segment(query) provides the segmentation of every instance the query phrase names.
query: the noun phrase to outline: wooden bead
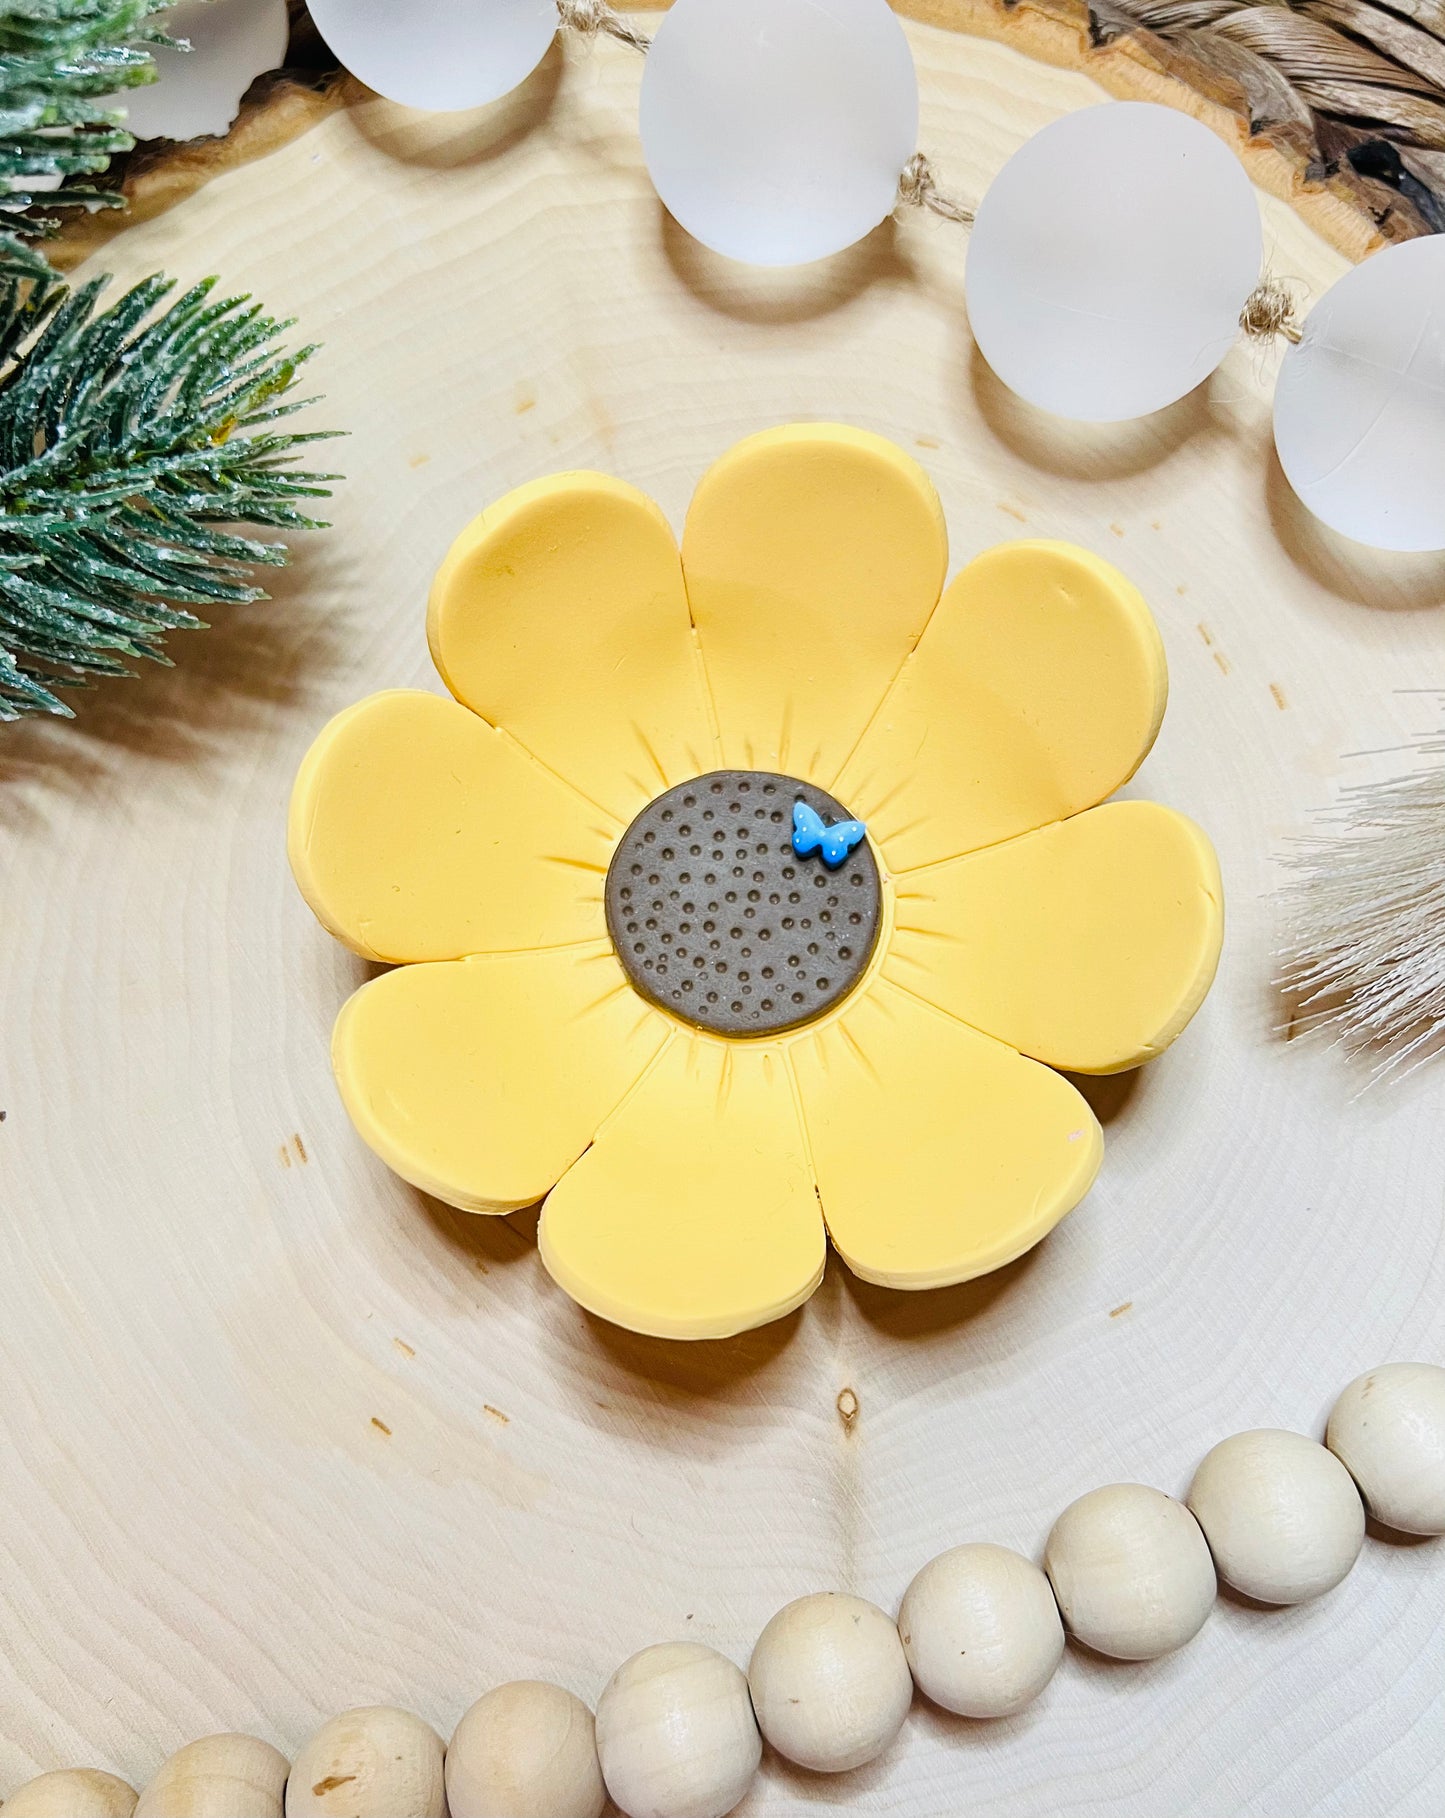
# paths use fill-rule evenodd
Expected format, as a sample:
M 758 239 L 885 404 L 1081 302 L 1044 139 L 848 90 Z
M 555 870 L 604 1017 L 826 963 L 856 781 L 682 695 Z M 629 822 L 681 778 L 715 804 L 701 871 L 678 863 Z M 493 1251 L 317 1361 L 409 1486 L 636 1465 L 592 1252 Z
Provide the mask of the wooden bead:
M 521 1681 L 496 1687 L 474 1703 L 462 1718 L 447 1750 L 445 1772 L 451 1818 L 600 1818 L 607 1796 L 598 1759 L 593 1712 L 570 1692 L 550 1683 Z
M 1032 1702 L 1050 1681 L 1065 1650 L 1064 1631 L 1050 1583 L 1035 1564 L 1007 1548 L 982 1543 L 960 1546 L 935 1558 L 917 1574 L 904 1595 L 897 1624 L 908 1663 L 918 1687 L 937 1704 L 952 1712 L 980 1719 L 1008 1716 Z
M 26 1783 L 3 1802 L 3 1818 L 133 1818 L 138 1795 L 127 1783 L 108 1773 L 93 1769 L 70 1769 L 46 1773 Z
M 770 1744 L 790 1761 L 817 1771 L 841 1773 L 879 1757 L 897 1735 L 910 1708 L 913 1685 L 897 1627 L 876 1605 L 846 1594 L 826 1593 L 798 1599 L 773 1617 L 760 1636 L 753 1653 L 748 1676 L 759 1725 Z
M 1445 1369 L 1427 1363 L 1401 1362 L 1380 1366 L 1353 1381 L 1339 1397 L 1329 1421 L 1325 1443 L 1350 1471 L 1372 1516 L 1387 1526 L 1410 1534 L 1445 1535 Z
M 729 1659 L 698 1643 L 666 1643 L 647 1648 L 621 1665 L 598 1700 L 596 1723 L 598 1751 L 608 1792 L 627 1818 L 721 1818 L 743 1800 L 761 1760 L 761 1742 L 744 1675 Z
M 1045 1567 L 1066 1627 L 1079 1641 L 1100 1652 L 1123 1660 L 1155 1659 L 1184 1645 L 1199 1631 L 1213 1606 L 1217 1585 L 1211 1554 L 1197 1521 L 1184 1505 L 1154 1489 L 1139 1484 L 1115 1484 L 1092 1491 L 1071 1504 L 1057 1519 L 1046 1546 Z
M 1199 1466 L 1186 1500 L 1207 1539 L 1220 1580 L 1246 1595 L 1277 1606 L 1302 1603 L 1333 1589 L 1351 1570 L 1363 1544 L 1365 1519 L 1360 1497 L 1345 1466 L 1322 1446 L 1298 1433 L 1270 1429 L 1237 1434 L 1215 1445 Z
M 190 1743 L 171 1756 L 142 1792 L 133 1818 L 284 1818 L 283 1802 L 288 1773 L 287 1759 L 268 1743 L 247 1735 L 219 1734 Z
M 285 1796 L 285 1818 L 442 1818 L 446 1818 L 443 1744 L 431 1727 L 410 1712 L 391 1707 L 359 1707 L 326 1722 L 301 1749 L 292 1765 Z

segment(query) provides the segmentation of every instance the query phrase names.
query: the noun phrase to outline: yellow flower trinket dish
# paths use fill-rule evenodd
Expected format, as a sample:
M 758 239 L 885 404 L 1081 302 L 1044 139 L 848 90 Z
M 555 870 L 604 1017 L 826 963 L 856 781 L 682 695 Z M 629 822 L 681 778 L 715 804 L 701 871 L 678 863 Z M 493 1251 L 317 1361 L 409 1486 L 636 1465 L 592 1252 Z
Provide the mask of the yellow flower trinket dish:
M 465 530 L 435 579 L 427 629 L 447 695 L 385 691 L 334 718 L 304 758 L 291 803 L 288 847 L 297 884 L 323 926 L 361 956 L 393 966 L 343 1005 L 332 1060 L 354 1126 L 389 1167 L 426 1193 L 481 1215 L 543 1203 L 538 1237 L 545 1267 L 580 1305 L 631 1330 L 671 1338 L 719 1338 L 781 1317 L 818 1287 L 829 1241 L 858 1276 L 903 1290 L 938 1287 L 995 1270 L 1036 1244 L 1086 1193 L 1102 1161 L 1102 1132 L 1067 1072 L 1114 1073 L 1153 1058 L 1182 1031 L 1211 986 L 1222 938 L 1222 891 L 1210 841 L 1183 815 L 1146 801 L 1106 802 L 1151 750 L 1167 700 L 1164 651 L 1144 599 L 1102 558 L 1064 543 L 1026 540 L 987 550 L 945 587 L 948 542 L 938 497 L 919 466 L 887 440 L 841 426 L 769 430 L 732 448 L 701 481 L 680 544 L 651 500 L 610 476 L 570 472 L 519 488 Z

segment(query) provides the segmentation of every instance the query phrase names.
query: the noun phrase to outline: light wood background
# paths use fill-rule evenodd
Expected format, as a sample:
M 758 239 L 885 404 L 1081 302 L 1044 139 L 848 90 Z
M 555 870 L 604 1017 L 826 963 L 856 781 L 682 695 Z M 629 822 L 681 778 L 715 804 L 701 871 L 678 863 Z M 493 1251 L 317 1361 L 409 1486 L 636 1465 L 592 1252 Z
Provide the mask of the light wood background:
M 1011 402 L 972 353 L 963 304 L 964 237 L 914 216 L 819 270 L 773 278 L 718 264 L 665 220 L 644 178 L 635 133 L 636 61 L 606 45 L 554 54 L 519 96 L 480 117 L 420 120 L 378 103 L 352 107 L 108 246 L 117 273 L 222 271 L 323 340 L 321 421 L 350 428 L 332 532 L 304 540 L 275 600 L 175 646 L 179 667 L 96 695 L 79 726 L 7 731 L 0 762 L 0 1791 L 42 1768 L 91 1760 L 141 1782 L 174 1745 L 214 1728 L 250 1729 L 293 1751 L 317 1721 L 356 1702 L 403 1702 L 448 1732 L 466 1703 L 501 1678 L 551 1675 L 591 1700 L 622 1657 L 652 1640 L 697 1637 L 740 1659 L 778 1605 L 816 1587 L 849 1588 L 891 1607 L 927 1557 L 971 1536 L 1037 1551 L 1056 1512 L 1096 1483 L 1135 1477 L 1179 1493 L 1203 1450 L 1235 1428 L 1277 1423 L 1315 1432 L 1340 1386 L 1384 1358 L 1445 1358 L 1445 1097 L 1438 1071 L 1368 1096 L 1338 1059 L 1276 1033 L 1271 854 L 1341 782 L 1396 759 L 1342 758 L 1436 728 L 1445 588 L 1445 562 L 1378 557 L 1331 540 L 1297 509 L 1271 457 L 1267 400 L 1275 354 L 1241 347 L 1202 391 L 1144 425 L 1074 433 Z M 444 1211 L 391 1178 L 351 1133 L 327 1073 L 328 1027 L 362 970 L 312 923 L 287 878 L 282 823 L 291 773 L 322 720 L 371 688 L 432 683 L 422 631 L 426 583 L 453 535 L 487 500 L 548 469 L 596 464 L 651 489 L 677 521 L 702 468 L 736 437 L 791 417 L 846 418 L 917 452 L 942 489 L 957 561 L 1013 535 L 1068 536 L 1122 564 L 1156 606 L 1173 668 L 1173 706 L 1138 787 L 1199 817 L 1221 848 L 1232 922 L 1219 988 L 1185 1040 L 1145 1075 L 1103 1089 L 1109 1152 L 1094 1195 L 1035 1255 L 977 1286 L 913 1298 L 857 1285 L 836 1268 L 804 1312 L 742 1341 L 684 1349 L 631 1338 L 582 1315 L 543 1275 L 527 1216 L 494 1223 Z M 1322 1606 L 1275 1614 L 1225 1601 L 1196 1644 L 1154 1667 L 1071 1657 L 1035 1711 L 987 1728 L 919 1709 L 882 1764 L 834 1782 L 767 1765 L 747 1818 L 827 1808 L 908 1815 L 1425 1818 L 1445 1805 L 1445 1549 L 1373 1541 L 1347 1584 Z M 1028 132 L 1100 94 L 1085 77 L 919 23 L 925 143 L 953 187 L 974 196 Z M 1279 201 L 1263 198 L 1272 267 L 1316 295 L 1346 263 Z

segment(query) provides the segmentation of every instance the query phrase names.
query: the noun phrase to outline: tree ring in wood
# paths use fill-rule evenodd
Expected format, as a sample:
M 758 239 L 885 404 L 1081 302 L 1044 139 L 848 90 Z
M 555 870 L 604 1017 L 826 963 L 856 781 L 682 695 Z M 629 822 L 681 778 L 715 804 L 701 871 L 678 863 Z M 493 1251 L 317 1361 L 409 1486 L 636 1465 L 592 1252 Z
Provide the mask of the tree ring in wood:
M 632 984 L 648 1000 L 701 1029 L 727 1036 L 769 1036 L 812 1022 L 841 1001 L 860 982 L 875 948 L 881 919 L 881 885 L 875 857 L 865 841 L 832 868 L 818 851 L 800 857 L 792 843 L 794 805 L 802 801 L 830 825 L 852 818 L 826 791 L 779 773 L 731 770 L 708 773 L 656 797 L 628 827 L 611 861 L 606 882 L 606 918 L 613 945 Z

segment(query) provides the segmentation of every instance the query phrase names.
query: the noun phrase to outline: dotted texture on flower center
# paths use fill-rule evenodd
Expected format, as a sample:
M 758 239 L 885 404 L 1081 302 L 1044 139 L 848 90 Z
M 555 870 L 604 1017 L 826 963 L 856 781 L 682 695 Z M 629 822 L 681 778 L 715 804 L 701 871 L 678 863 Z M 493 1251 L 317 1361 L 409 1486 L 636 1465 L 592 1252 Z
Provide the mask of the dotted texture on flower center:
M 876 861 L 865 843 L 834 870 L 816 853 L 801 859 L 792 848 L 793 804 L 803 800 L 829 824 L 851 817 L 827 792 L 783 775 L 752 770 L 708 773 L 659 796 L 631 823 L 613 856 L 605 888 L 608 931 L 629 979 L 643 996 L 700 1028 L 725 1035 L 771 1035 L 815 1019 L 851 992 L 867 968 L 881 925 L 881 888 Z

